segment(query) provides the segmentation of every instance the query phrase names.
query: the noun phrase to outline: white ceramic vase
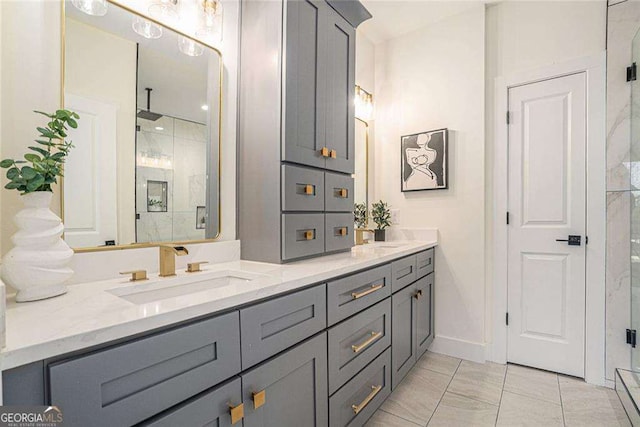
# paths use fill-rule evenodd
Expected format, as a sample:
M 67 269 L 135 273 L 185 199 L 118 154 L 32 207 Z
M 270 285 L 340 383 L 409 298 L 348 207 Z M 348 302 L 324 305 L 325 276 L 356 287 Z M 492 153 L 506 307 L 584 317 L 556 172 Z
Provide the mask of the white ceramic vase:
M 4 282 L 17 290 L 16 301 L 20 302 L 33 301 L 57 296 L 66 293 L 65 282 L 73 275 L 73 271 L 68 266 L 73 256 L 73 251 L 61 237 L 64 229 L 61 219 L 49 209 L 53 193 L 46 191 L 27 193 L 21 197 L 25 207 L 16 216 L 14 220 L 20 230 L 11 238 L 15 246 L 3 257 L 1 274 Z

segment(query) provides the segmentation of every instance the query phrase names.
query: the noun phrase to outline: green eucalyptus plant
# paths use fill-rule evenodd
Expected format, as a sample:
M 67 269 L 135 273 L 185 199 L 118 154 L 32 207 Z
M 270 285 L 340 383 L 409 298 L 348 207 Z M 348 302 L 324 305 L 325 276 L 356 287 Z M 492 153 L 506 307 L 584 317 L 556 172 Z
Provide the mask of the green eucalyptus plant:
M 372 204 L 371 216 L 373 221 L 376 225 L 378 230 L 383 230 L 390 226 L 391 226 L 391 215 L 389 205 L 381 200 L 380 201 Z
M 368 222 L 368 212 L 367 207 L 365 203 L 354 203 L 354 221 L 357 228 L 362 229 L 366 227 Z
M 52 191 L 52 184 L 57 183 L 57 177 L 63 177 L 63 165 L 69 152 L 73 146 L 71 142 L 64 142 L 67 135 L 67 126 L 74 129 L 78 126 L 77 121 L 80 117 L 77 113 L 67 110 L 58 110 L 53 114 L 37 111 L 33 111 L 50 119 L 45 127 L 36 127 L 40 137 L 34 141 L 40 146 L 28 146 L 31 152 L 24 155 L 24 160 L 5 159 L 0 162 L 0 168 L 8 169 L 6 175 L 9 181 L 5 186 L 6 189 L 16 189 L 23 195 L 29 193 L 41 191 Z

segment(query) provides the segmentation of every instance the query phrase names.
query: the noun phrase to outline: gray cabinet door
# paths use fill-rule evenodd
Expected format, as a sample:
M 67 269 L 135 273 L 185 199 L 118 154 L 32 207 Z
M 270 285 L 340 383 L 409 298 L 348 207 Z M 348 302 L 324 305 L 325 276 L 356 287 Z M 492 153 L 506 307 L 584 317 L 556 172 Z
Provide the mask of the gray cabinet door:
M 308 341 L 243 374 L 242 385 L 245 414 L 244 427 L 320 427 L 328 425 L 327 357 L 326 333 L 322 333 Z
M 387 349 L 356 376 L 330 398 L 330 427 L 351 427 L 362 426 L 391 393 L 391 356 L 390 349 Z
M 294 259 L 301 258 L 321 254 L 325 251 L 325 215 L 321 213 L 315 214 L 305 213 L 299 214 L 282 214 L 282 259 L 286 261 Z
M 240 352 L 239 316 L 237 311 L 225 315 L 168 331 L 129 343 L 69 360 L 50 365 L 49 372 L 50 399 L 52 404 L 63 408 L 66 426 L 111 426 L 136 424 L 212 387 L 240 372 Z
M 354 246 L 354 228 L 353 213 L 327 213 L 325 216 L 325 251 L 330 252 L 347 250 Z
M 326 172 L 325 175 L 325 210 L 328 212 L 353 212 L 354 206 L 354 181 L 353 176 Z
M 388 264 L 351 275 L 337 280 L 331 281 L 327 284 L 327 310 L 328 324 L 332 325 L 374 304 L 391 295 L 391 266 Z
M 388 298 L 347 320 L 335 326 L 328 331 L 329 379 L 329 393 L 333 393 L 376 357 L 391 344 L 391 300 Z
M 324 173 L 320 170 L 290 165 L 282 165 L 282 211 L 324 211 L 325 207 L 325 196 Z
M 434 287 L 434 274 L 430 274 L 416 282 L 416 299 L 414 297 L 416 322 L 416 337 L 415 341 L 416 349 L 416 360 L 420 358 L 428 348 L 434 338 L 434 331 L 433 322 L 434 318 L 433 307 L 434 295 L 433 291 Z
M 326 328 L 326 290 L 325 285 L 321 285 L 261 303 L 241 310 L 240 315 L 242 343 L 242 368 L 246 369 L 265 359 L 274 355 Z
M 242 404 L 242 400 L 241 379 L 237 377 L 228 383 L 227 383 L 186 402 L 173 409 L 168 411 L 141 424 L 141 426 L 148 427 L 202 426 L 207 426 L 228 427 L 232 426 L 231 411 L 231 406 L 235 407 Z M 241 421 L 236 421 L 235 425 L 240 426 L 242 425 Z
M 415 363 L 416 360 L 415 355 L 416 348 L 415 341 L 415 322 L 416 318 L 414 313 L 415 307 L 414 298 L 416 294 L 416 287 L 411 285 L 392 295 L 392 387 L 395 388 L 401 381 Z
M 412 255 L 392 262 L 392 291 L 396 292 L 415 281 L 417 277 L 416 268 L 416 255 Z
M 286 67 L 284 78 L 286 87 L 283 160 L 318 167 L 325 167 L 325 158 L 320 154 L 326 139 L 326 80 L 325 76 L 327 41 L 327 14 L 329 7 L 323 0 L 286 0 Z
M 330 9 L 328 14 L 327 39 L 328 44 L 326 69 L 327 91 L 326 118 L 326 144 L 329 149 L 335 151 L 335 155 L 327 158 L 325 168 L 349 174 L 354 173 L 355 158 L 354 153 L 355 148 L 354 139 L 355 113 L 354 109 L 355 75 L 355 29 L 335 11 Z

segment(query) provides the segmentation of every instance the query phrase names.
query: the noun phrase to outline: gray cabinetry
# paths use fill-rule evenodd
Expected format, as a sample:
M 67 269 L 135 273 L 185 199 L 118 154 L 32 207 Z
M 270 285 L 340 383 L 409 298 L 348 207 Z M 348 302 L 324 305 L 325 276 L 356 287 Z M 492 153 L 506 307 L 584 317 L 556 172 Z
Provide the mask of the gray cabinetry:
M 354 243 L 354 218 L 352 213 L 327 213 L 325 216 L 325 252 L 335 252 L 350 249 Z
M 352 212 L 354 203 L 354 180 L 352 176 L 327 172 L 325 175 L 325 208 L 327 212 Z
M 416 348 L 416 360 L 420 358 L 428 348 L 434 338 L 434 331 L 433 327 L 434 321 L 434 314 L 432 309 L 433 305 L 434 291 L 434 275 L 430 274 L 416 282 L 416 299 L 415 303 L 416 327 L 416 338 L 415 342 Z
M 389 395 L 391 391 L 391 356 L 390 349 L 387 349 L 355 377 L 330 398 L 330 427 L 348 427 L 362 426 L 373 414 Z
M 330 329 L 328 333 L 329 377 L 329 386 L 330 394 L 334 392 L 363 368 L 391 344 L 391 302 L 388 298 L 383 301 Z
M 328 424 L 328 414 L 326 332 L 315 337 L 247 372 L 242 375 L 243 398 L 245 411 L 244 427 L 322 427 Z
M 325 207 L 325 180 L 324 173 L 319 170 L 289 165 L 282 165 L 282 211 L 323 211 Z
M 324 214 L 308 213 L 302 213 L 298 214 L 282 214 L 282 260 L 288 260 L 325 253 L 325 218 Z
M 326 292 L 325 285 L 321 285 L 309 289 L 291 294 L 240 310 L 242 341 L 242 367 L 245 369 L 285 349 L 322 330 L 326 327 Z
M 416 360 L 415 353 L 416 349 L 415 344 L 415 307 L 414 298 L 416 294 L 415 286 L 409 286 L 392 295 L 392 385 L 394 389 L 414 365 Z
M 210 391 L 203 393 L 172 409 L 141 424 L 141 427 L 211 426 L 230 427 L 234 424 L 241 426 L 241 415 L 243 411 L 241 383 L 241 378 L 237 377 L 231 381 Z M 240 411 L 235 415 L 232 421 L 232 411 Z
M 434 270 L 434 249 L 430 249 L 416 254 L 416 264 L 417 278 L 421 278 L 433 272 Z
M 417 276 L 416 269 L 416 255 L 412 255 L 392 262 L 392 290 L 395 292 L 412 283 L 416 280 Z
M 50 365 L 49 370 L 51 404 L 64 408 L 65 424 L 73 426 L 108 426 L 136 424 L 215 385 L 240 372 L 240 341 L 238 311 L 228 314 L 84 356 Z

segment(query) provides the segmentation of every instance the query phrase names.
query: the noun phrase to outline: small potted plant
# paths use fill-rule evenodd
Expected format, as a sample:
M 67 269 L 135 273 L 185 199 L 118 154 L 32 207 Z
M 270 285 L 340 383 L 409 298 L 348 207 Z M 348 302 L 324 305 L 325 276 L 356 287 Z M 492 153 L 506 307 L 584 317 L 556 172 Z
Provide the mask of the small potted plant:
M 365 203 L 355 203 L 354 208 L 354 222 L 357 229 L 365 229 L 367 225 L 368 221 L 368 214 L 367 207 Z
M 11 238 L 15 246 L 3 258 L 1 270 L 3 280 L 17 290 L 16 301 L 20 302 L 37 300 L 51 297 L 65 293 L 67 288 L 62 284 L 71 277 L 73 272 L 68 266 L 74 252 L 61 238 L 64 228 L 60 218 L 49 209 L 53 193 L 52 186 L 58 182 L 58 177 L 63 177 L 63 165 L 73 145 L 65 140 L 69 128 L 77 128 L 78 113 L 66 110 L 58 110 L 52 114 L 35 111 L 48 119 L 47 127 L 36 127 L 39 134 L 34 145 L 28 147 L 30 152 L 24 155 L 22 159 L 5 159 L 0 162 L 0 167 L 7 169 L 6 176 L 9 182 L 5 185 L 6 189 L 18 191 L 25 206 L 15 217 L 15 222 L 20 230 Z
M 381 200 L 380 201 L 372 204 L 371 216 L 373 221 L 376 225 L 374 241 L 385 241 L 385 234 L 386 228 L 391 225 L 391 215 L 389 205 Z

